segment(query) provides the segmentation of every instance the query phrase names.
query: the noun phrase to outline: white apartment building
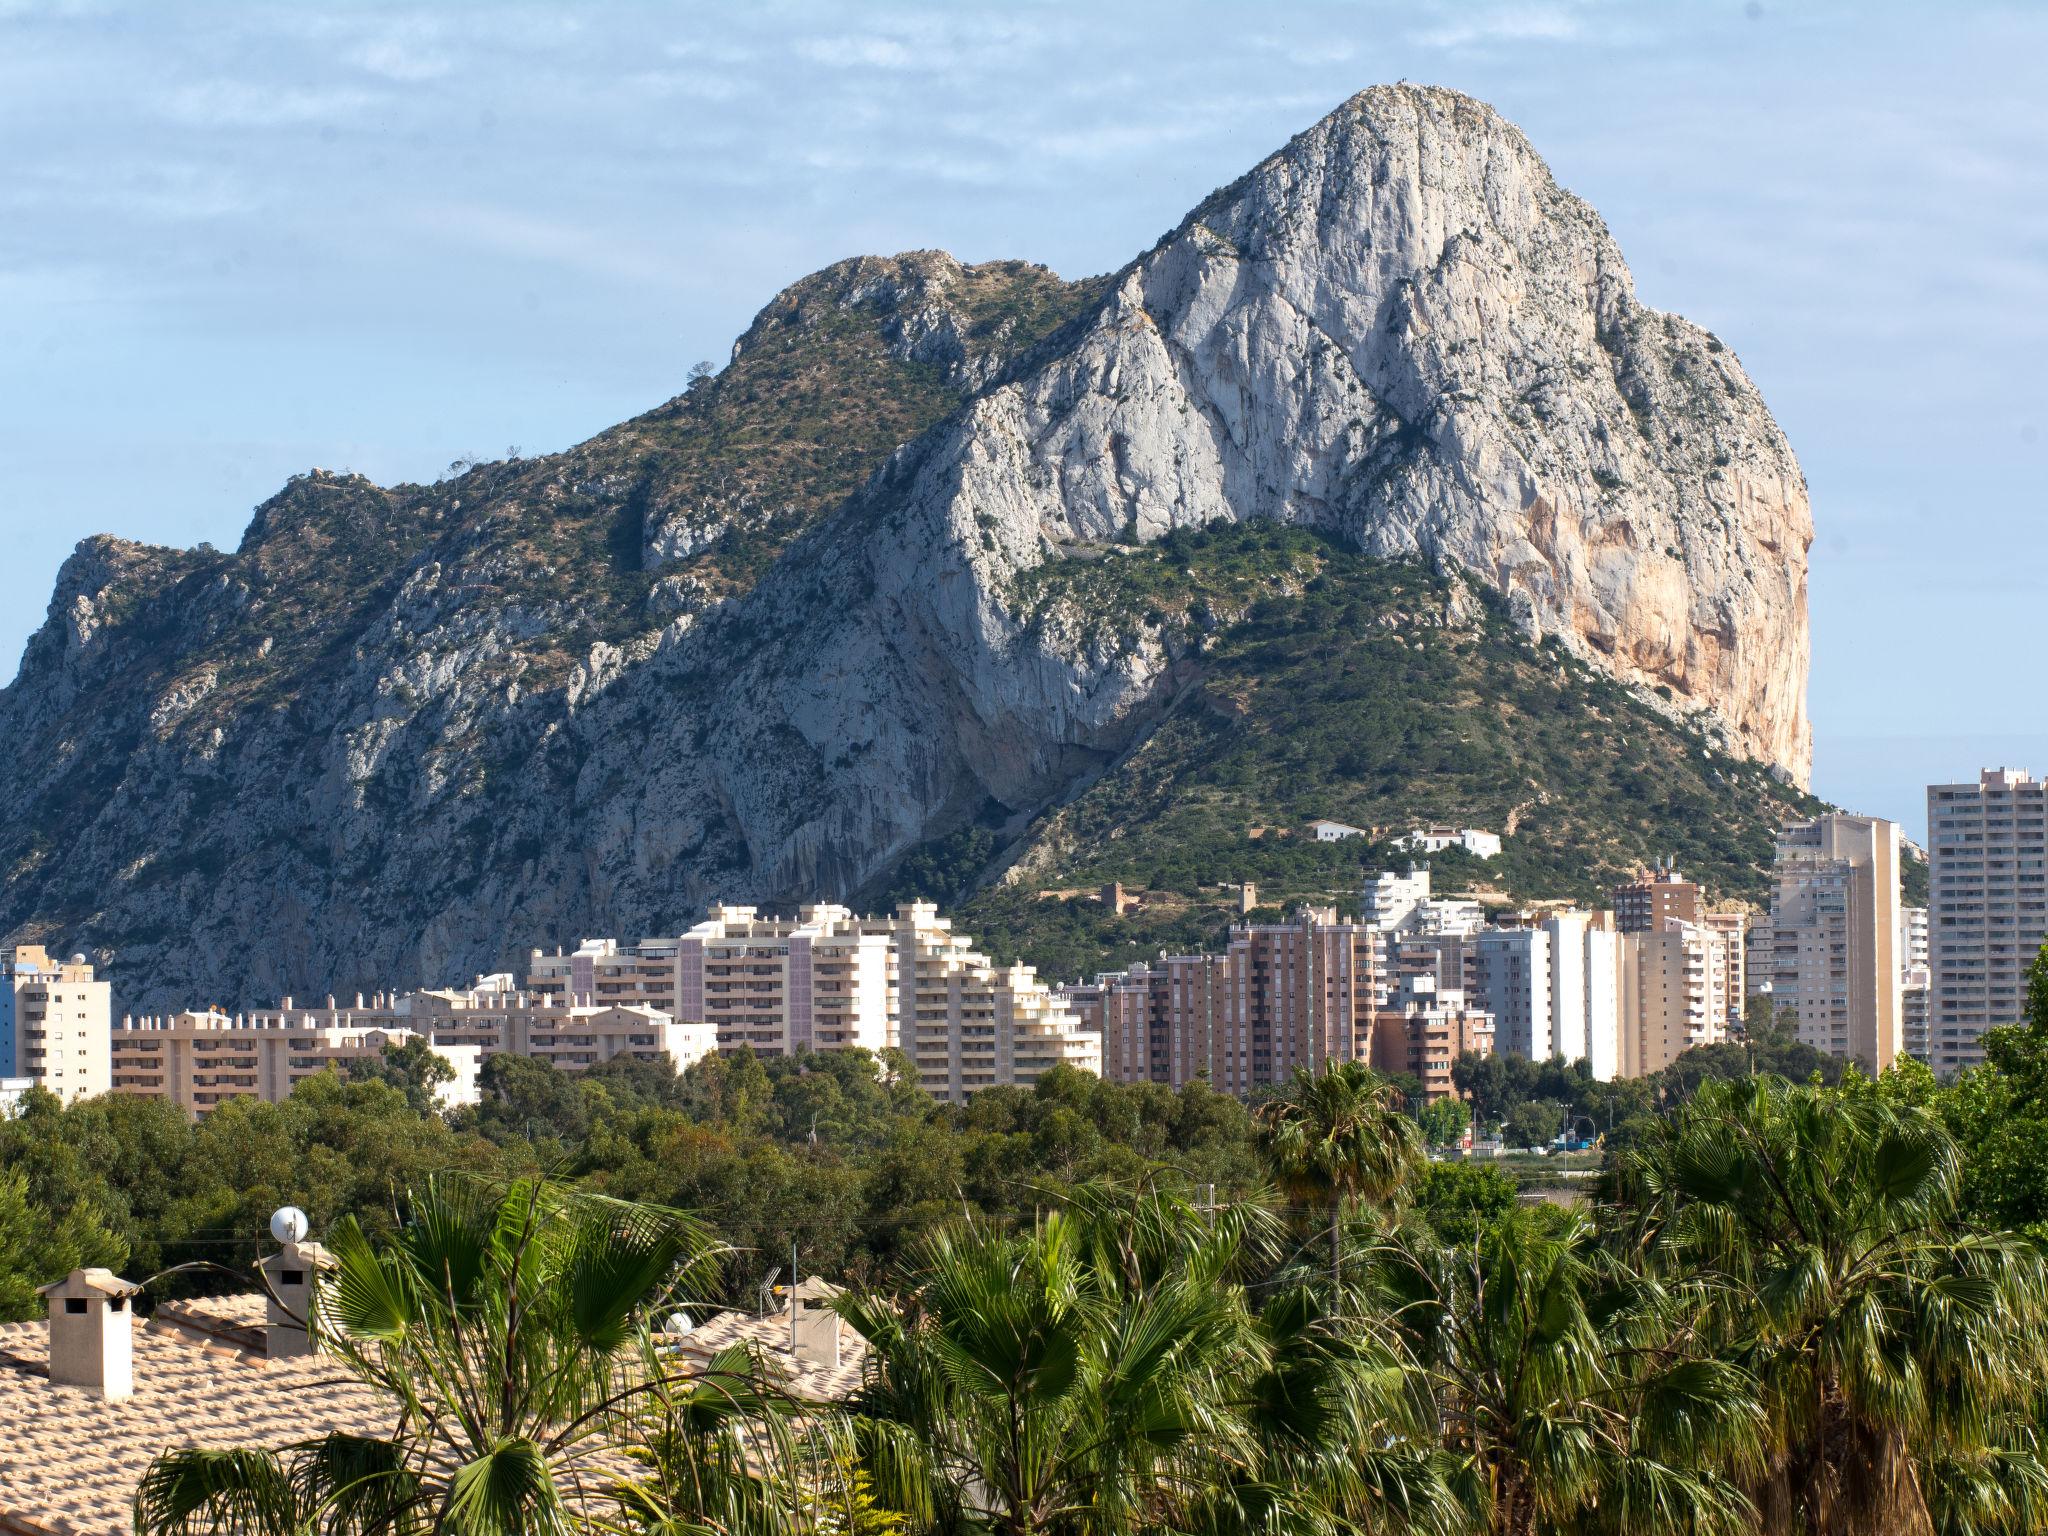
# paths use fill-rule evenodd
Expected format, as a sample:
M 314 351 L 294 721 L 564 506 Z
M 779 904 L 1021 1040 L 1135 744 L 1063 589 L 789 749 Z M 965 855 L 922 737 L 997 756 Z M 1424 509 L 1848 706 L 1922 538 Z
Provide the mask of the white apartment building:
M 976 951 L 930 903 L 907 903 L 890 916 L 861 916 L 832 903 L 803 906 L 794 917 L 764 915 L 756 907 L 722 904 L 678 939 L 650 939 L 625 949 L 608 939 L 585 940 L 574 953 L 530 956 L 527 989 L 540 996 L 597 1003 L 632 998 L 713 1030 L 716 1048 L 780 1055 L 812 1050 L 901 1048 L 916 1064 L 923 1087 L 953 1102 L 984 1086 L 1033 1083 L 1052 1064 L 1101 1071 L 1101 1035 L 1086 1029 L 1028 967 L 1000 966 Z
M 81 954 L 61 963 L 52 961 L 41 945 L 18 945 L 9 958 L 0 961 L 0 1078 L 27 1078 L 68 1103 L 108 1092 L 111 1079 L 109 1048 L 111 1009 L 109 983 L 95 979 L 93 968 Z
M 897 970 L 896 1007 L 899 1046 L 917 1067 L 921 1085 L 936 1097 L 957 1104 L 980 1088 L 1004 1084 L 1028 1086 L 1053 1066 L 1066 1065 L 1100 1075 L 1103 1065 L 1101 1033 L 1086 1028 L 1065 1001 L 1027 966 L 998 966 L 974 949 L 929 902 L 902 903 L 893 918 L 860 918 L 861 929 L 890 938 Z
M 1408 937 L 1450 937 L 1475 935 L 1485 925 L 1485 912 L 1478 902 L 1464 898 L 1440 898 L 1432 895 L 1430 870 L 1426 864 L 1412 864 L 1405 874 L 1382 872 L 1365 881 L 1362 892 L 1361 920 L 1364 926 L 1384 934 Z
M 1982 1063 L 1981 1036 L 1987 1028 L 2020 1022 L 2024 1015 L 2027 971 L 2048 935 L 2048 787 L 2025 771 L 2002 768 L 1982 770 L 1976 783 L 1930 785 L 1928 792 L 1930 883 L 1927 1016 L 1929 1063 L 1944 1076 Z
M 1916 967 L 1926 967 L 1929 962 L 1929 909 L 1921 907 L 1909 907 L 1901 906 L 1899 914 L 1897 953 L 1902 973 Z
M 1778 841 L 1774 869 L 1769 988 L 1779 1015 L 1793 1017 L 1798 1038 L 1824 1052 L 1861 1062 L 1867 1071 L 1883 1072 L 1902 1050 L 1899 888 L 1900 833 L 1896 823 L 1870 817 L 1830 814 L 1785 828 Z
M 1740 934 L 1668 917 L 1658 929 L 1620 935 L 1621 1032 L 1619 1076 L 1640 1077 L 1665 1069 L 1688 1049 L 1725 1040 L 1731 1000 L 1742 995 L 1734 983 L 1741 970 Z
M 1622 1069 L 1620 937 L 1604 919 L 1580 910 L 1554 914 L 1533 926 L 1485 929 L 1475 937 L 1477 986 L 1475 1003 L 1493 1015 L 1496 1049 L 1537 1059 L 1585 1060 L 1596 1079 L 1609 1082 Z
M 675 943 L 675 1010 L 680 1017 L 701 1018 L 715 1027 L 720 1049 L 747 1047 L 768 1055 L 855 1048 L 878 1052 L 898 1043 L 892 933 L 872 931 L 846 907 L 823 904 L 800 907 L 796 918 L 761 917 L 753 907 L 720 905 Z

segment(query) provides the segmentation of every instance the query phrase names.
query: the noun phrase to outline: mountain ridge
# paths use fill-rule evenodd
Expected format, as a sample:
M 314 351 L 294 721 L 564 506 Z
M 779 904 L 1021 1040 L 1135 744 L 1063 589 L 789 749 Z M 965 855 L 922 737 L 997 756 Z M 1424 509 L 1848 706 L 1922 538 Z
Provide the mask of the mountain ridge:
M 561 454 L 463 467 L 439 484 L 390 486 L 314 471 L 261 506 L 235 555 L 88 540 L 60 575 L 49 618 L 0 701 L 0 783 L 22 813 L 0 831 L 0 930 L 89 949 L 127 982 L 135 1006 L 320 992 L 498 968 L 508 949 L 582 932 L 673 929 L 715 896 L 777 901 L 876 889 L 914 852 L 977 825 L 1012 841 L 1155 729 L 1203 629 L 1145 622 L 1115 632 L 1030 600 L 1045 572 L 1111 561 L 1193 525 L 1272 521 L 1316 529 L 1370 555 L 1471 573 L 1532 639 L 1549 636 L 1715 747 L 1805 776 L 1805 496 L 1788 445 L 1719 341 L 1637 305 L 1612 238 L 1493 111 L 1452 93 L 1404 86 L 1363 92 L 1224 189 L 1116 274 L 1070 283 L 1025 262 L 962 264 L 939 252 L 848 259 L 791 286 L 761 309 L 721 374 Z

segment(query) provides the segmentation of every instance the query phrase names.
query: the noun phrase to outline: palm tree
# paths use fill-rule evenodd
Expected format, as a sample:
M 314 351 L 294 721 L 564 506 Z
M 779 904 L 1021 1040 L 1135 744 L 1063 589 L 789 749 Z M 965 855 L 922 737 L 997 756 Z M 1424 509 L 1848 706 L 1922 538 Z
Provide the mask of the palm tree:
M 873 1378 L 856 1407 L 854 1435 L 879 1492 L 928 1530 L 1107 1536 L 1162 1528 L 1231 1536 L 1282 1530 L 1447 1528 L 1449 1507 L 1426 1439 L 1426 1405 L 1384 1342 L 1335 1322 L 1324 1302 L 1288 1291 L 1254 1314 L 1245 1281 L 1268 1270 L 1279 1246 L 1275 1218 L 1256 1204 L 1203 1213 L 1156 1193 L 1133 1199 L 1099 1188 L 1081 1192 L 1027 1236 L 958 1228 L 929 1238 L 899 1296 L 843 1298 L 842 1309 L 872 1346 Z
M 2048 1270 L 2038 1249 L 2011 1235 L 1968 1231 L 1958 1220 L 1959 1151 L 1933 1115 L 1881 1085 L 1853 1078 L 1837 1090 L 1764 1078 L 1710 1084 L 1615 1168 L 1614 1191 L 1628 1212 L 1627 1234 L 1653 1262 L 1715 1281 L 1710 1321 L 1724 1349 L 1761 1382 L 1775 1449 L 1757 1493 L 1767 1527 L 1819 1533 L 2039 1530 L 2048 1481 L 2037 1443 L 2037 1386 L 2048 1369 Z
M 1316 1074 L 1298 1067 L 1286 1089 L 1257 1109 L 1257 1142 L 1282 1193 L 1294 1202 L 1328 1208 L 1333 1287 L 1342 1287 L 1342 1222 L 1347 1205 L 1360 1200 L 1389 1205 L 1420 1165 L 1424 1151 L 1419 1128 L 1399 1110 L 1393 1087 L 1361 1063 L 1341 1061 Z
M 620 1513 L 621 1447 L 635 1443 L 644 1412 L 665 1378 L 649 1342 L 645 1315 L 695 1278 L 714 1253 L 705 1231 L 678 1212 L 609 1200 L 534 1180 L 495 1190 L 473 1182 L 431 1181 L 414 1196 L 396 1240 L 379 1252 L 352 1221 L 344 1221 L 329 1239 L 334 1262 L 309 1327 L 328 1354 L 392 1405 L 392 1428 L 380 1437 L 332 1433 L 285 1449 L 177 1450 L 160 1455 L 143 1479 L 134 1504 L 138 1536 L 193 1536 L 202 1532 L 295 1536 L 316 1532 L 544 1536 L 611 1525 Z M 731 1362 L 694 1391 L 732 1396 L 740 1362 Z M 728 1478 L 707 1504 L 734 1506 Z
M 1733 1476 L 1757 1465 L 1765 1425 L 1753 1385 L 1740 1369 L 1708 1357 L 1692 1329 L 1698 1296 L 1662 1288 L 1608 1259 L 1584 1214 L 1523 1207 L 1495 1220 L 1466 1247 L 1443 1246 L 1419 1228 L 1403 1229 L 1373 1251 L 1375 1291 L 1433 1383 L 1442 1442 L 1455 1465 L 1448 1478 L 1478 1528 L 1502 1536 L 1597 1532 L 1735 1533 L 1753 1529 L 1751 1505 Z

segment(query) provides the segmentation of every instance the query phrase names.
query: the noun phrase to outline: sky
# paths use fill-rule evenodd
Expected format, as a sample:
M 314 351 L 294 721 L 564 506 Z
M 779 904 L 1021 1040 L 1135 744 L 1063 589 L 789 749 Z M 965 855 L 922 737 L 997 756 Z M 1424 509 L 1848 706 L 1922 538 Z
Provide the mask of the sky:
M 432 478 L 458 457 L 558 450 L 678 392 L 694 360 L 722 361 L 751 316 L 788 282 L 843 256 L 939 246 L 966 260 L 1024 257 L 1073 277 L 1117 268 L 1199 201 L 1362 86 L 1400 78 L 1449 85 L 1492 102 L 1609 222 L 1647 302 L 1705 324 L 1740 354 L 1802 459 L 1817 521 L 1811 594 L 1817 792 L 1922 830 L 1925 786 L 2001 762 L 2048 772 L 2048 714 L 2041 702 L 2048 434 L 2048 6 L 1681 0 L 1241 0 L 653 4 L 249 5 L 0 2 L 0 678 L 43 617 L 58 565 L 86 534 L 233 547 L 253 507 L 305 467 L 349 468 L 382 481 Z

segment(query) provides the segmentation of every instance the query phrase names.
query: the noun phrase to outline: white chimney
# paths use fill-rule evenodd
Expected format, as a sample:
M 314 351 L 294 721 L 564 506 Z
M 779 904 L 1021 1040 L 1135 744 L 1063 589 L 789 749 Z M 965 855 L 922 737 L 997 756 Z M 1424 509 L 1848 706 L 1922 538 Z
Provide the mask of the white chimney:
M 831 1305 L 830 1299 L 838 1289 L 814 1277 L 796 1288 L 790 1300 L 795 1313 L 793 1331 L 793 1353 L 799 1364 L 835 1368 L 841 1363 L 840 1332 L 841 1319 Z
M 75 1270 L 65 1280 L 39 1288 L 49 1305 L 49 1377 L 53 1384 L 84 1388 L 110 1401 L 133 1396 L 133 1314 L 128 1302 L 142 1287 L 100 1267 Z
M 309 1225 L 303 1211 L 287 1206 L 274 1213 L 270 1231 L 280 1244 L 280 1251 L 260 1263 L 266 1285 L 265 1354 L 272 1359 L 303 1357 L 317 1352 L 317 1344 L 308 1330 L 317 1301 L 320 1274 L 334 1267 L 336 1261 L 320 1244 L 304 1241 Z

